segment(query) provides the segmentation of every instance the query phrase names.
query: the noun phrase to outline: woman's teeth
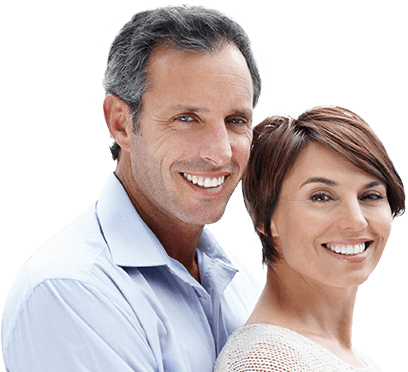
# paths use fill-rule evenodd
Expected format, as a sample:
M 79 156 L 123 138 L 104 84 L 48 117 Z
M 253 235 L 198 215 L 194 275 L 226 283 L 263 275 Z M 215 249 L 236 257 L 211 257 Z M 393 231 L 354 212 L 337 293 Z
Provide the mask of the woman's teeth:
M 194 184 L 195 184 L 201 187 L 206 188 L 217 187 L 223 184 L 225 179 L 225 176 L 221 176 L 217 178 L 207 178 L 209 177 L 196 176 L 185 173 L 183 173 L 184 178 L 185 178 Z
M 325 245 L 328 249 L 334 252 L 339 254 L 350 255 L 356 255 L 362 253 L 366 248 L 366 244 L 364 243 L 360 243 L 362 244 L 352 245 L 331 245 L 329 244 Z

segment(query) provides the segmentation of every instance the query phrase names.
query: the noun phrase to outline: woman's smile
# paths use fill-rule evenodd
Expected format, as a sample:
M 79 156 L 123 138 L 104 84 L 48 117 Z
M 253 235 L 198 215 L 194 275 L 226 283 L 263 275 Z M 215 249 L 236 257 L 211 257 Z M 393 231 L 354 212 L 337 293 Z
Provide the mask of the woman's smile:
M 326 248 L 338 254 L 345 255 L 357 255 L 362 253 L 367 250 L 373 241 L 369 239 L 361 239 L 357 240 L 334 241 L 330 242 L 321 244 Z

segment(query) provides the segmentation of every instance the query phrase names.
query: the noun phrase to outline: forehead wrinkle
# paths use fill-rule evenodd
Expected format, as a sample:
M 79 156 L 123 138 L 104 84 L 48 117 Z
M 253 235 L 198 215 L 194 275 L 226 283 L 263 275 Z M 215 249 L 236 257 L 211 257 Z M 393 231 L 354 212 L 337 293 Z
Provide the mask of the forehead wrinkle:
M 232 77 L 233 80 L 228 82 L 228 85 L 232 88 L 236 88 L 238 91 L 245 92 L 241 94 L 250 94 L 252 99 L 253 89 L 253 85 L 252 80 L 250 80 L 238 73 L 231 71 L 232 72 L 220 73 L 215 74 L 212 72 L 205 72 L 209 80 L 213 80 L 214 82 L 218 84 L 221 78 L 225 78 Z M 246 84 L 249 83 L 249 85 Z

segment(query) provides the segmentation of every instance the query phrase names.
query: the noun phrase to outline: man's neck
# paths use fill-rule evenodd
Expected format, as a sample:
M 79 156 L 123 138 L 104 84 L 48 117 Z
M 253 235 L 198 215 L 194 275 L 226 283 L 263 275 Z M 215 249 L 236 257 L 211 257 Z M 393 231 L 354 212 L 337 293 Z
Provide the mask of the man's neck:
M 196 258 L 196 248 L 204 226 L 194 225 L 188 225 L 184 223 L 179 223 L 179 220 L 175 221 L 171 218 L 164 221 L 159 219 L 152 218 L 152 215 L 143 211 L 138 212 L 144 221 L 150 228 L 161 243 L 169 256 L 180 262 L 197 281 L 199 281 L 199 273 L 198 264 Z
M 189 224 L 172 215 L 166 214 L 150 203 L 134 197 L 132 193 L 127 190 L 129 186 L 125 175 L 120 172 L 114 172 L 126 191 L 133 205 L 140 216 L 146 224 L 153 232 L 163 246 L 169 256 L 180 262 L 197 281 L 199 281 L 199 271 L 196 256 L 196 249 L 203 230 L 204 225 L 199 225 Z

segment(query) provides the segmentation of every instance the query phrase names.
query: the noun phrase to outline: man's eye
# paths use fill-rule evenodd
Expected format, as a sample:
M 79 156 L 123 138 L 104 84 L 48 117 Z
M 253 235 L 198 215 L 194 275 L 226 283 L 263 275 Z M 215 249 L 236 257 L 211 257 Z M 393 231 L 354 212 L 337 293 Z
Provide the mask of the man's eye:
M 182 115 L 178 117 L 175 119 L 183 122 L 189 122 L 194 120 L 193 117 L 186 115 Z
M 317 202 L 326 202 L 332 200 L 332 199 L 329 195 L 322 193 L 318 193 L 311 196 L 311 200 Z
M 239 118 L 232 118 L 228 119 L 228 122 L 235 124 L 244 124 L 248 123 L 244 120 Z

